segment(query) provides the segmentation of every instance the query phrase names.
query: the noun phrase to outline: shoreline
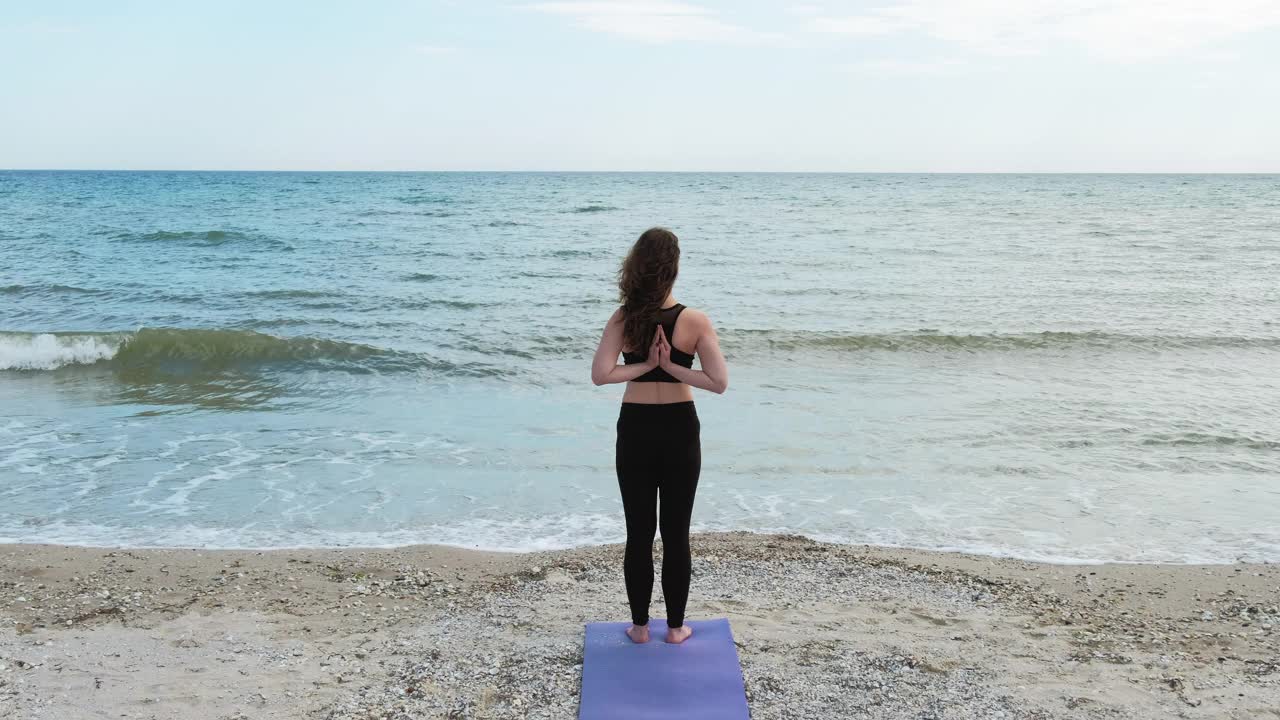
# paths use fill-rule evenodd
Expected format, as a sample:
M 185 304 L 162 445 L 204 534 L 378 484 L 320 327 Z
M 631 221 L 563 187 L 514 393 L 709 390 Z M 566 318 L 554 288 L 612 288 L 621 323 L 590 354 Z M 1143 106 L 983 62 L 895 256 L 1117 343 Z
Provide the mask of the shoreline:
M 852 542 L 788 531 L 710 530 L 694 528 L 690 535 L 708 537 L 731 536 L 765 538 L 793 538 L 819 544 L 875 551 L 999 560 L 1049 566 L 1087 567 L 1105 565 L 1214 567 L 1255 566 L 1280 566 L 1280 560 L 1260 560 L 1235 558 L 1231 560 L 1137 560 L 1082 558 L 1053 555 L 1021 554 L 1017 552 L 989 548 L 933 547 L 867 542 Z M 623 544 L 621 539 L 613 542 L 591 542 L 564 546 L 517 548 L 483 546 L 445 542 L 393 542 L 378 544 L 316 545 L 217 546 L 197 545 L 121 544 L 97 544 L 93 542 L 63 542 L 54 540 L 16 541 L 7 537 L 0 537 L 0 552 L 21 547 L 69 548 L 85 550 L 148 552 L 190 551 L 215 553 L 350 552 L 411 550 L 417 548 L 434 548 L 484 554 L 521 556 L 545 553 L 573 552 Z
M 576 717 L 583 622 L 626 619 L 619 544 L 521 553 L 475 551 L 443 546 L 250 550 L 134 549 L 0 544 L 0 716 L 22 718 L 243 718 Z M 1280 718 L 1280 564 L 1203 565 L 1139 563 L 1057 564 L 940 551 L 828 544 L 794 536 L 710 533 L 695 535 L 690 618 L 727 616 L 733 624 L 753 718 L 986 718 Z M 654 615 L 662 617 L 660 584 L 655 583 Z

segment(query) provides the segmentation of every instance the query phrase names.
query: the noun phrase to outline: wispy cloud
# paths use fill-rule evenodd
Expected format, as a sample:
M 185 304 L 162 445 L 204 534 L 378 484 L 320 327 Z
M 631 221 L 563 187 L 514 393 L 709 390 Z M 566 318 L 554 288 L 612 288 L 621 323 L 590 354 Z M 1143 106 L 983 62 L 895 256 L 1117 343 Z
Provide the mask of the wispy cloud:
M 1280 3 L 1276 0 L 1094 0 L 1085 4 L 1056 0 L 889 0 L 888 4 L 866 12 L 849 15 L 819 15 L 806 24 L 811 31 L 861 37 L 919 34 L 972 51 L 992 55 L 1028 55 L 1063 47 L 1075 48 L 1097 58 L 1122 61 L 1137 61 L 1171 56 L 1249 32 L 1280 27 Z
M 452 54 L 458 50 L 453 47 L 424 44 L 420 44 L 412 47 L 413 52 L 418 54 L 434 56 Z
M 586 2 L 548 2 L 532 4 L 527 7 L 540 12 L 568 17 L 579 27 L 587 30 L 617 35 L 645 42 L 662 43 L 681 41 L 713 42 L 735 44 L 770 44 L 782 42 L 785 38 L 777 33 L 758 31 L 725 21 L 714 11 L 704 7 L 687 3 L 656 0 L 618 0 Z
M 852 73 L 882 76 L 888 75 L 907 76 L 937 76 L 954 75 L 964 70 L 968 64 L 960 60 L 949 58 L 925 60 L 876 59 L 857 62 L 844 65 L 839 69 Z
M 21 34 L 34 35 L 64 35 L 81 32 L 81 26 L 51 19 L 35 19 L 19 24 L 0 28 L 1 29 Z
M 824 11 L 823 6 L 817 4 L 805 3 L 798 3 L 794 4 L 788 4 L 783 10 L 790 15 L 807 16 L 823 15 Z

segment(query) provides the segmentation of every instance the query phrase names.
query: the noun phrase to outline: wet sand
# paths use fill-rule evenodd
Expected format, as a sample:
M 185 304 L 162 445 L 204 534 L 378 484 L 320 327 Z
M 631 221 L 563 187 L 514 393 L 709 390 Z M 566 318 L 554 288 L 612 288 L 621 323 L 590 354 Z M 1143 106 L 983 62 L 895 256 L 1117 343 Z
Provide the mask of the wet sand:
M 263 551 L 136 550 L 0 545 L 0 718 L 214 718 L 219 720 L 293 718 L 575 718 L 580 679 L 583 622 L 627 619 L 619 545 L 530 554 L 485 553 L 441 547 Z M 734 534 L 696 536 L 690 617 L 728 616 L 734 626 L 753 718 L 1280 718 L 1280 565 L 1051 565 L 947 553 L 821 544 L 799 538 Z M 654 617 L 663 617 L 660 588 L 655 585 Z

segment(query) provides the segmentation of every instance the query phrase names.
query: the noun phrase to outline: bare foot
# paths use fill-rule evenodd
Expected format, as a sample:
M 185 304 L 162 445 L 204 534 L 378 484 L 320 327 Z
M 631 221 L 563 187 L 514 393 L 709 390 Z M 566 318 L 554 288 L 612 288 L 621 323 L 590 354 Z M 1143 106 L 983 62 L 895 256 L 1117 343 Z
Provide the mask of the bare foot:
M 633 642 L 640 644 L 649 642 L 649 630 L 647 625 L 634 625 L 625 632 Z
M 675 628 L 669 628 L 666 637 L 666 642 L 673 644 L 681 644 L 692 635 L 692 628 L 687 625 L 682 625 L 681 627 Z

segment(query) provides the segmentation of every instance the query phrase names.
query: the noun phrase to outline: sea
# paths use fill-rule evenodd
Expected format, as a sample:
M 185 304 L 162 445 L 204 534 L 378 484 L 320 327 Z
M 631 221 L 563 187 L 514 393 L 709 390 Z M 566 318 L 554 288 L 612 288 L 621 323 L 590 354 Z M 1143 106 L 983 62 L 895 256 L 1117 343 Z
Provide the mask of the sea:
M 621 541 L 625 534 L 613 461 L 621 385 L 593 386 L 589 368 L 598 337 L 617 303 L 616 272 L 631 242 L 650 225 L 673 228 L 683 248 L 675 298 L 709 314 L 731 368 L 727 394 L 694 393 L 702 424 L 703 468 L 694 515 L 695 530 L 799 534 L 825 541 L 950 550 L 1055 562 L 1280 563 L 1280 175 L 1092 175 L 136 172 L 0 171 L 0 542 L 136 547 L 265 548 L 439 544 L 524 552 Z

